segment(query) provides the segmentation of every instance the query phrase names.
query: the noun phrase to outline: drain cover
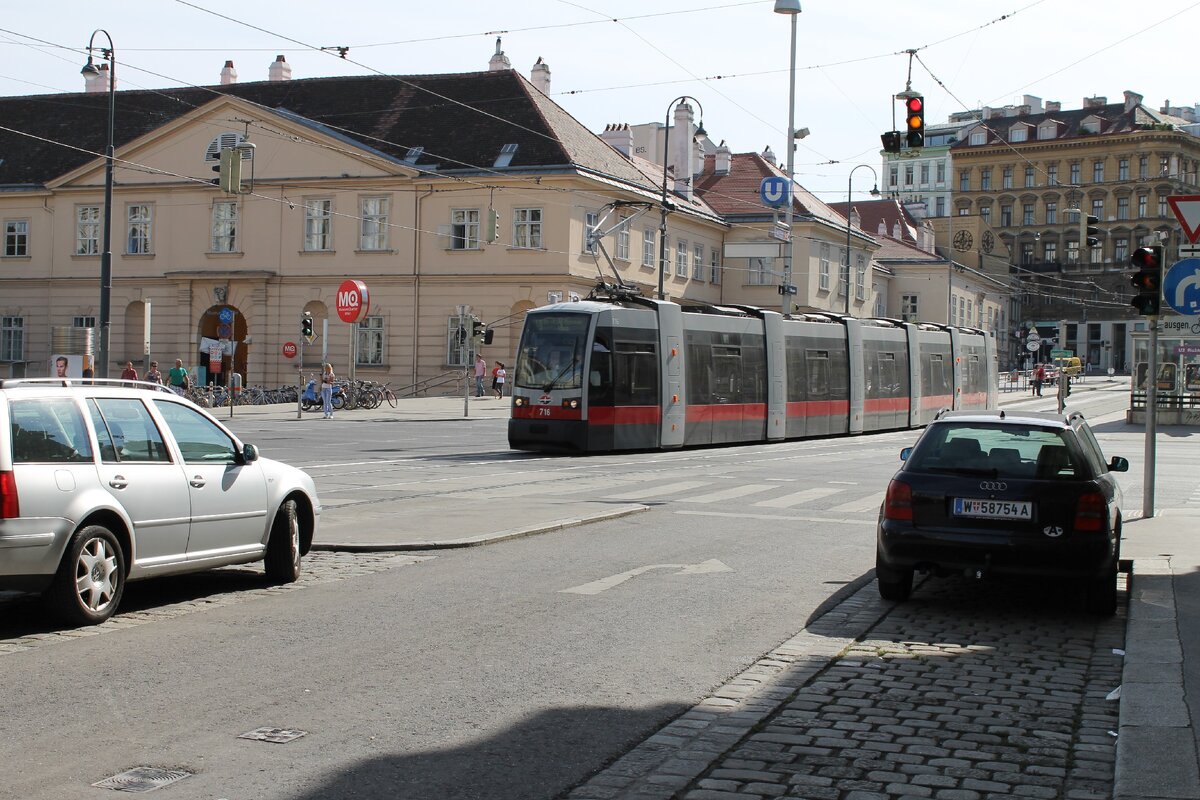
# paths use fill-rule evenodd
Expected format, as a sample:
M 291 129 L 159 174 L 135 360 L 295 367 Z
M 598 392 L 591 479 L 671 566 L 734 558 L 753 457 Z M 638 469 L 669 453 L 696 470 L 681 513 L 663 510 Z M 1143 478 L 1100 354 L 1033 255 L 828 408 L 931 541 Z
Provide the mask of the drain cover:
M 262 727 L 240 735 L 239 738 L 276 743 L 287 743 L 306 735 L 306 731 L 290 729 L 283 729 L 268 727 Z
M 169 785 L 190 776 L 189 772 L 178 770 L 172 770 L 150 767 L 137 767 L 92 784 L 93 787 L 103 788 L 133 793 L 140 793 L 149 792 Z

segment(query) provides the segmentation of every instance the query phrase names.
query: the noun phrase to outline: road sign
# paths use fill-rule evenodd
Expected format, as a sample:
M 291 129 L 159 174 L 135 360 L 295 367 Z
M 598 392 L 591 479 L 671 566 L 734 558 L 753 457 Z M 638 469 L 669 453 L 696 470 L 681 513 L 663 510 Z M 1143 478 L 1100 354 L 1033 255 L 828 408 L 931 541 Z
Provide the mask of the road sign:
M 345 281 L 339 286 L 336 296 L 336 309 L 340 319 L 348 323 L 358 322 L 366 316 L 369 309 L 369 295 L 366 285 L 361 281 L 349 279 Z
M 1031 351 L 1031 352 L 1039 350 L 1041 346 L 1041 341 L 1033 339 L 1028 339 L 1025 346 L 1027 350 Z
M 1195 243 L 1200 236 L 1200 195 L 1186 195 L 1182 196 L 1168 196 L 1167 201 L 1180 224 L 1189 242 Z
M 770 176 L 763 179 L 760 185 L 760 197 L 765 205 L 776 207 L 785 205 L 789 200 L 788 183 L 787 177 L 775 176 Z
M 1178 254 L 1180 259 L 1196 257 L 1200 257 L 1200 245 L 1180 245 L 1178 248 Z
M 1068 358 L 1073 356 L 1073 351 L 1068 349 L 1052 349 L 1050 353 L 1051 358 Z
M 223 307 L 219 312 L 219 319 L 221 323 L 228 324 L 233 322 L 234 318 L 234 312 L 229 307 Z
M 1162 283 L 1163 300 L 1178 313 L 1186 315 L 1200 315 L 1200 258 L 1189 258 L 1177 262 L 1166 271 Z
M 283 356 L 290 359 L 293 358 L 297 355 L 297 346 L 295 342 L 288 341 L 283 344 L 282 351 Z
M 790 231 L 788 226 L 784 223 L 776 222 L 772 227 L 769 233 L 772 238 L 782 241 L 787 241 L 789 238 Z

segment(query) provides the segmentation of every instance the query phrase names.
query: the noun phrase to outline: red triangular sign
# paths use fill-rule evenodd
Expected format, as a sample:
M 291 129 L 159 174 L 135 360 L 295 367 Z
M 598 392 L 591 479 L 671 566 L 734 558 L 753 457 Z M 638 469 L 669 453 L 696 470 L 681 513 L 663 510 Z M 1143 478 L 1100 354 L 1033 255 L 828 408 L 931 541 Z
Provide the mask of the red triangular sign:
M 1189 196 L 1168 196 L 1167 200 L 1174 214 L 1182 227 L 1183 231 L 1189 242 L 1195 243 L 1200 236 L 1200 195 L 1193 195 Z

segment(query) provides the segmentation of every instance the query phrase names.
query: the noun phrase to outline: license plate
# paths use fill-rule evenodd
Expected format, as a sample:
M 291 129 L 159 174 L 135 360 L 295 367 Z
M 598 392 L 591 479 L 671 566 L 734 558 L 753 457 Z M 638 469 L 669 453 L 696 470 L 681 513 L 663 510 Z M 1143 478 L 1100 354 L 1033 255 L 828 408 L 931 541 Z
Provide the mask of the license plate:
M 1032 503 L 1028 501 L 1008 501 L 984 499 L 955 498 L 953 502 L 953 512 L 954 516 L 993 519 L 1011 519 L 1028 520 L 1032 518 Z

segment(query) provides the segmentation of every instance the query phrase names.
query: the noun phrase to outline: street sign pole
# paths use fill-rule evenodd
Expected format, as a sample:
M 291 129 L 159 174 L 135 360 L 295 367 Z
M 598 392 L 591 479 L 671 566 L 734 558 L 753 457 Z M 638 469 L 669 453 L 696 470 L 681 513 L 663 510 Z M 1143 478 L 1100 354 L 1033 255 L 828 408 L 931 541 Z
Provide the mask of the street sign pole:
M 303 370 L 303 363 L 304 346 L 306 337 L 301 336 L 298 345 L 298 359 L 297 368 L 298 372 L 297 415 L 297 420 L 302 419 L 302 398 L 304 389 Z
M 1156 435 L 1157 376 L 1158 315 L 1150 316 L 1149 354 L 1147 368 L 1146 413 L 1144 455 L 1143 502 L 1143 518 L 1152 518 L 1154 514 Z

